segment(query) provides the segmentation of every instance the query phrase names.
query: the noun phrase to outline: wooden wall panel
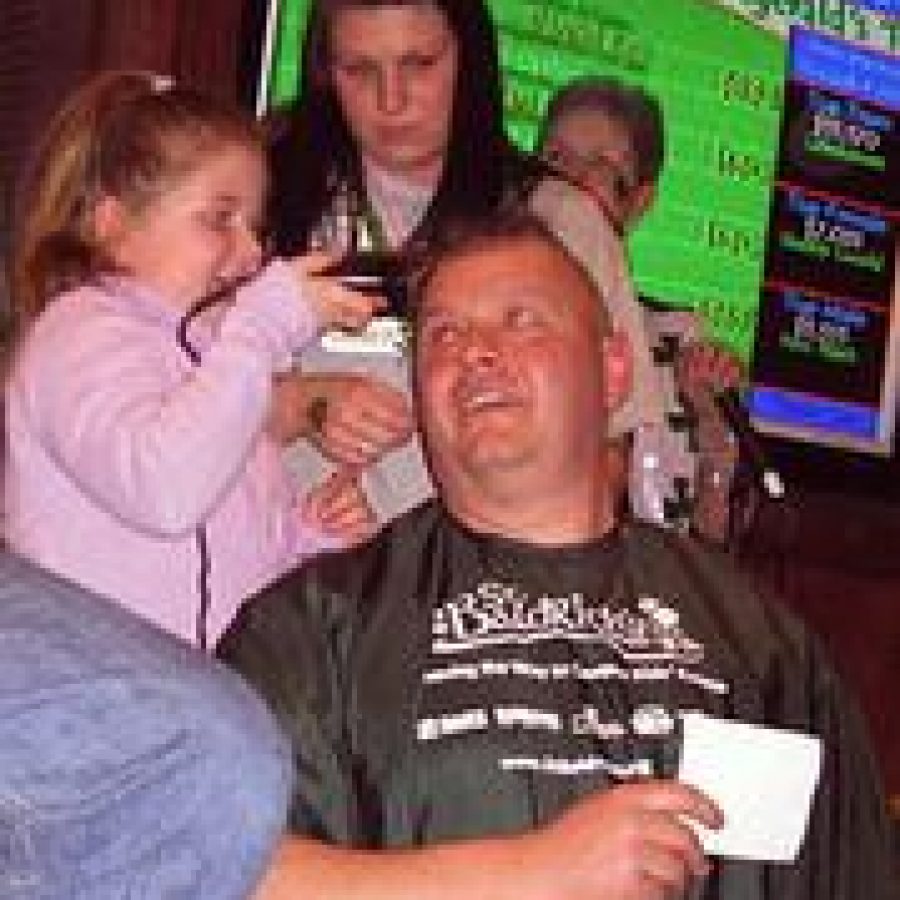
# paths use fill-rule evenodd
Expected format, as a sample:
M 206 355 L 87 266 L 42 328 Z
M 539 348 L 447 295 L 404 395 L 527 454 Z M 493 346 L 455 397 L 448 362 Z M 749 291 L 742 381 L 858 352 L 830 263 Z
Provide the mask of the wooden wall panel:
M 90 64 L 90 45 L 94 22 L 94 4 L 89 0 L 67 0 L 57 3 L 40 0 L 3 0 L 0 4 L 0 180 L 3 195 L 1 232 L 8 233 L 17 177 L 27 152 L 47 117 L 65 92 Z
M 171 75 L 200 88 L 228 97 L 235 96 L 241 51 L 242 0 L 152 0 L 106 0 L 96 4 L 100 11 L 95 53 L 96 66 L 131 67 L 145 68 Z
M 97 27 L 93 37 L 92 68 L 138 68 L 174 75 L 176 38 L 180 27 L 180 0 L 95 0 Z M 209 3 L 210 14 L 213 19 L 218 2 Z
M 105 68 L 143 68 L 167 74 L 227 97 L 236 97 L 242 52 L 241 25 L 246 0 L 151 0 L 2 0 L 0 7 L 0 177 L 7 192 L 19 172 L 27 148 L 62 95 L 88 73 Z
M 241 60 L 245 49 L 242 45 L 247 38 L 242 32 L 243 18 L 243 4 L 239 2 L 217 3 L 215 15 L 210 16 L 210 3 L 205 0 L 181 0 L 179 26 L 174 46 L 175 74 L 198 87 L 223 97 L 232 98 L 236 96 Z
M 758 520 L 744 547 L 744 564 L 763 584 L 784 601 L 821 636 L 837 666 L 856 693 L 867 718 L 889 791 L 900 798 L 900 715 L 895 697 L 900 688 L 900 507 L 894 500 L 809 490 L 798 491 L 784 507 L 769 507 Z
M 106 68 L 142 68 L 166 74 L 227 97 L 237 97 L 243 50 L 241 29 L 248 0 L 0 0 L 0 259 L 6 256 L 14 212 L 15 198 L 32 144 L 62 96 L 89 73 Z

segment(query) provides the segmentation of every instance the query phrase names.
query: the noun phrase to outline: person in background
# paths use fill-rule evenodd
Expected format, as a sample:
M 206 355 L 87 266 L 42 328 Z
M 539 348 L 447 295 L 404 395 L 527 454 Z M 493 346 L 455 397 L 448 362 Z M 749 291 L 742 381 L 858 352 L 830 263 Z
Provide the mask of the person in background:
M 646 308 L 647 322 L 668 410 L 666 431 L 656 435 L 637 434 L 637 455 L 649 453 L 659 463 L 646 474 L 647 480 L 658 479 L 646 499 L 633 496 L 639 506 L 657 506 L 644 517 L 664 523 L 690 523 L 698 534 L 718 542 L 726 542 L 740 523 L 731 519 L 730 496 L 739 452 L 715 403 L 715 392 L 735 387 L 742 375 L 737 358 L 703 338 L 701 319 L 691 312 L 656 306 Z M 639 87 L 627 85 L 613 78 L 585 76 L 571 82 L 551 96 L 539 134 L 539 148 L 543 157 L 592 196 L 621 234 L 627 235 L 654 205 L 665 157 L 664 122 L 659 104 Z
M 98 597 L 4 550 L 0 551 L 0 895 L 7 900 L 72 900 L 92 898 L 190 898 L 194 900 L 244 900 L 269 868 L 286 821 L 292 781 L 289 747 L 261 701 L 232 673 L 108 599 Z
M 355 478 L 341 473 L 300 501 L 268 428 L 274 377 L 323 326 L 361 327 L 378 302 L 313 274 L 324 258 L 263 260 L 259 241 L 267 184 L 265 149 L 254 123 L 238 111 L 145 72 L 102 73 L 75 91 L 53 120 L 40 149 L 15 250 L 13 296 L 21 332 L 6 387 L 4 502 L 6 540 L 14 550 L 50 570 L 117 601 L 191 643 L 213 646 L 244 598 L 308 555 L 368 535 L 375 526 Z
M 641 425 L 663 422 L 661 391 L 650 355 L 642 313 L 632 291 L 620 242 L 606 217 L 579 188 L 551 175 L 549 168 L 512 145 L 503 129 L 501 82 L 495 28 L 484 0 L 313 0 L 306 29 L 300 96 L 287 113 L 273 145 L 273 222 L 276 246 L 286 254 L 314 247 L 338 248 L 351 253 L 376 250 L 403 254 L 411 267 L 442 231 L 448 218 L 459 213 L 489 216 L 524 197 L 590 270 L 616 322 L 629 335 L 634 353 L 635 389 L 612 423 L 616 438 Z M 428 498 L 432 490 L 418 440 L 409 440 L 411 418 L 407 353 L 379 331 L 354 341 L 328 342 L 304 351 L 286 403 L 300 419 L 294 430 L 311 437 L 296 446 L 292 464 L 305 483 L 334 467 L 366 468 L 363 480 L 369 499 L 383 522 Z M 401 441 L 406 442 L 372 466 L 374 456 Z
M 857 709 L 816 641 L 782 605 L 766 603 L 734 569 L 728 556 L 675 532 L 620 518 L 619 485 L 603 451 L 610 412 L 628 391 L 630 352 L 625 335 L 612 329 L 591 277 L 534 216 L 510 213 L 448 229 L 417 285 L 414 357 L 416 400 L 438 496 L 389 524 L 368 545 L 313 560 L 245 606 L 219 646 L 219 654 L 260 690 L 291 740 L 297 778 L 288 838 L 264 884 L 287 898 L 292 885 L 307 898 L 501 898 L 637 900 L 887 900 L 895 895 L 884 801 L 875 764 Z M 793 863 L 705 857 L 692 825 L 720 826 L 721 814 L 709 799 L 675 778 L 682 745 L 678 721 L 684 711 L 818 735 L 822 741 L 822 769 L 803 846 Z

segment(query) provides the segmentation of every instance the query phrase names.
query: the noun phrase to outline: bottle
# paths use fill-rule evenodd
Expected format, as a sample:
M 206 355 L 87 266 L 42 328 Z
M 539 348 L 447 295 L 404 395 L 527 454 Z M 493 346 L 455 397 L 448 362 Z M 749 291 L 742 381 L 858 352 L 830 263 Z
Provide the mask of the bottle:
M 629 501 L 631 513 L 635 519 L 662 526 L 667 525 L 665 499 L 671 489 L 662 464 L 661 444 L 658 426 L 642 425 L 633 431 L 631 453 L 628 475 Z

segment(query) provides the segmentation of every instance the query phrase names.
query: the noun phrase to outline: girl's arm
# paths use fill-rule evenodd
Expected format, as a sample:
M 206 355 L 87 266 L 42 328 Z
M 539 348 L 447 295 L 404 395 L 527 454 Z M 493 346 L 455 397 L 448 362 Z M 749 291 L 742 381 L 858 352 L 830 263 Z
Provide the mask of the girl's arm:
M 11 389 L 21 392 L 33 426 L 47 451 L 95 502 L 134 527 L 162 535 L 183 535 L 202 521 L 240 471 L 260 434 L 269 410 L 273 374 L 316 333 L 317 324 L 298 287 L 298 276 L 289 264 L 274 261 L 263 273 L 238 291 L 235 304 L 224 314 L 216 341 L 204 352 L 202 362 L 173 382 L 171 372 L 178 363 L 175 334 L 161 334 L 158 323 L 124 314 L 120 305 L 106 302 L 90 288 L 39 322 L 25 349 Z

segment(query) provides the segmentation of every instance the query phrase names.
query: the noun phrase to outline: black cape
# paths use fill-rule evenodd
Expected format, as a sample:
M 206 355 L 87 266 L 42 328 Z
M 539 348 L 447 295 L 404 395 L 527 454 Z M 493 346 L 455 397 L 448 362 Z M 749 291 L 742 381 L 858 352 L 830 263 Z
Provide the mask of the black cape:
M 678 711 L 689 710 L 814 733 L 824 740 L 823 769 L 804 846 L 796 863 L 783 866 L 719 860 L 701 896 L 731 900 L 885 900 L 893 896 L 888 830 L 877 772 L 858 711 L 813 638 L 783 607 L 762 602 L 724 557 L 673 533 L 635 525 L 622 526 L 599 542 L 548 549 L 469 532 L 433 501 L 400 518 L 365 548 L 318 558 L 247 604 L 220 646 L 220 656 L 243 673 L 267 699 L 294 744 L 297 781 L 291 828 L 331 842 L 368 847 L 405 847 L 464 837 L 519 832 L 546 822 L 583 795 L 631 775 L 672 775 L 679 759 Z

